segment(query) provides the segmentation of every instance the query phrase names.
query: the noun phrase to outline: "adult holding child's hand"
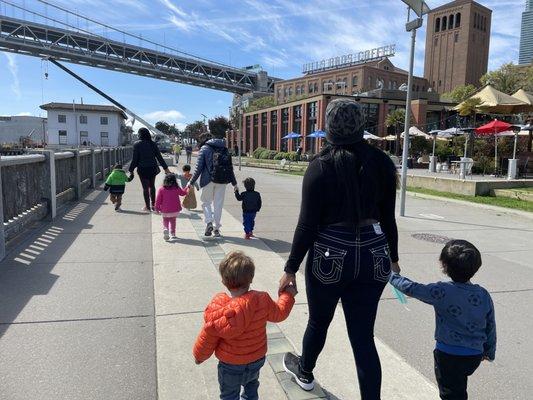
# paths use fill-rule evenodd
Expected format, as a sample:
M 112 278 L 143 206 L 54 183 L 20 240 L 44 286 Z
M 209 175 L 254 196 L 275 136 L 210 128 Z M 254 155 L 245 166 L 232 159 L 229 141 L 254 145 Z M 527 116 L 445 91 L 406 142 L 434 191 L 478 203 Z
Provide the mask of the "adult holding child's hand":
M 304 390 L 312 390 L 314 386 L 313 370 L 325 343 L 328 328 L 340 299 L 342 302 L 348 333 L 355 358 L 362 400 L 380 400 L 381 369 L 373 335 L 378 303 L 391 271 L 391 263 L 399 271 L 397 243 L 398 236 L 395 218 L 395 207 L 397 174 L 394 164 L 386 154 L 363 140 L 364 128 L 364 118 L 360 106 L 352 100 L 340 99 L 331 102 L 326 109 L 326 128 L 328 145 L 309 165 L 303 181 L 301 209 L 298 224 L 295 231 L 291 252 L 285 267 L 285 272 L 280 281 L 280 292 L 289 287 L 296 286 L 296 274 L 307 252 L 308 253 L 305 273 L 309 318 L 303 341 L 301 357 L 288 352 L 284 355 L 284 367 Z

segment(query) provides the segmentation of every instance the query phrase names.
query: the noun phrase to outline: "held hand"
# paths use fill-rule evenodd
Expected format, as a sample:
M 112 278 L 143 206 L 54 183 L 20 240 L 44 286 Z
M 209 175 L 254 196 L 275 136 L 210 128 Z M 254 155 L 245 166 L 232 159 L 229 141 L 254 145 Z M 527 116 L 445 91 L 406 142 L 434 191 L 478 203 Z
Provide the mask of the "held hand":
M 196 359 L 195 360 L 195 364 L 197 365 L 199 365 L 203 362 L 201 362 Z
M 171 171 L 167 168 L 165 169 L 164 170 L 165 174 L 171 174 Z
M 298 293 L 296 286 L 292 285 L 290 285 L 285 287 L 284 292 L 288 293 L 292 296 L 295 297 Z
M 239 192 L 239 188 L 238 185 L 235 185 L 234 188 L 234 192 Z
M 391 268 L 392 272 L 397 273 L 399 274 L 401 271 L 401 269 L 398 262 L 394 262 L 392 263 L 391 264 Z
M 279 287 L 278 294 L 280 294 L 287 289 L 287 287 L 291 286 L 297 291 L 296 277 L 295 274 L 288 273 L 284 273 L 282 277 L 279 282 Z

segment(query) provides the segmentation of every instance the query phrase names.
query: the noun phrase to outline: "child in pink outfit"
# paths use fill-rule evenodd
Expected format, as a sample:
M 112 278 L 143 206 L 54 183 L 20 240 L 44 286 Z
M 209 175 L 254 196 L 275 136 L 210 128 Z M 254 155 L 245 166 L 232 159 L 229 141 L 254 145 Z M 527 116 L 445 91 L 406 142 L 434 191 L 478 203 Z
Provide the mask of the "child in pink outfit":
M 175 174 L 166 174 L 164 181 L 163 186 L 159 188 L 156 197 L 155 208 L 157 212 L 162 214 L 163 220 L 163 227 L 164 239 L 168 241 L 170 239 L 176 239 L 176 219 L 182 209 L 179 196 L 185 196 L 189 193 L 187 189 L 181 189 L 177 182 L 177 178 Z

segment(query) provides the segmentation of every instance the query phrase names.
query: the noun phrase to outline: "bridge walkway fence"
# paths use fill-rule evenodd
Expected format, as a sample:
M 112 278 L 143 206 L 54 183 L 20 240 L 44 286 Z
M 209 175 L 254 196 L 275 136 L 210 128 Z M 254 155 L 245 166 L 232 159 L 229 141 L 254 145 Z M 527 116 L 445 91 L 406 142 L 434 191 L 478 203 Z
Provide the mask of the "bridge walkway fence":
M 6 244 L 22 234 L 36 222 L 43 220 L 53 220 L 66 206 L 70 202 L 79 200 L 86 192 L 97 187 L 111 171 L 113 164 L 128 164 L 132 160 L 133 149 L 130 145 L 125 147 L 89 149 L 85 150 L 72 149 L 59 151 L 38 149 L 30 150 L 25 155 L 11 156 L 0 156 L 0 222 L 0 261 L 6 256 Z

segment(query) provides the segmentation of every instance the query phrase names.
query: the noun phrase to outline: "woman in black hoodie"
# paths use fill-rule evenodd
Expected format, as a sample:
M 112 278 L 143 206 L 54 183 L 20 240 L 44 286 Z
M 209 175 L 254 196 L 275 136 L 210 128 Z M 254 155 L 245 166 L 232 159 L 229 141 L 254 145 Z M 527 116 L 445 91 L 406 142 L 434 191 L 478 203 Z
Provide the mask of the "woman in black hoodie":
M 155 198 L 156 197 L 155 182 L 156 175 L 160 173 L 159 164 L 164 170 L 166 174 L 170 173 L 169 169 L 160 152 L 157 146 L 152 140 L 150 132 L 147 128 L 140 128 L 138 131 L 139 139 L 134 145 L 133 158 L 129 168 L 130 173 L 133 173 L 136 168 L 143 188 L 143 193 L 145 204 L 144 211 L 154 210 Z

